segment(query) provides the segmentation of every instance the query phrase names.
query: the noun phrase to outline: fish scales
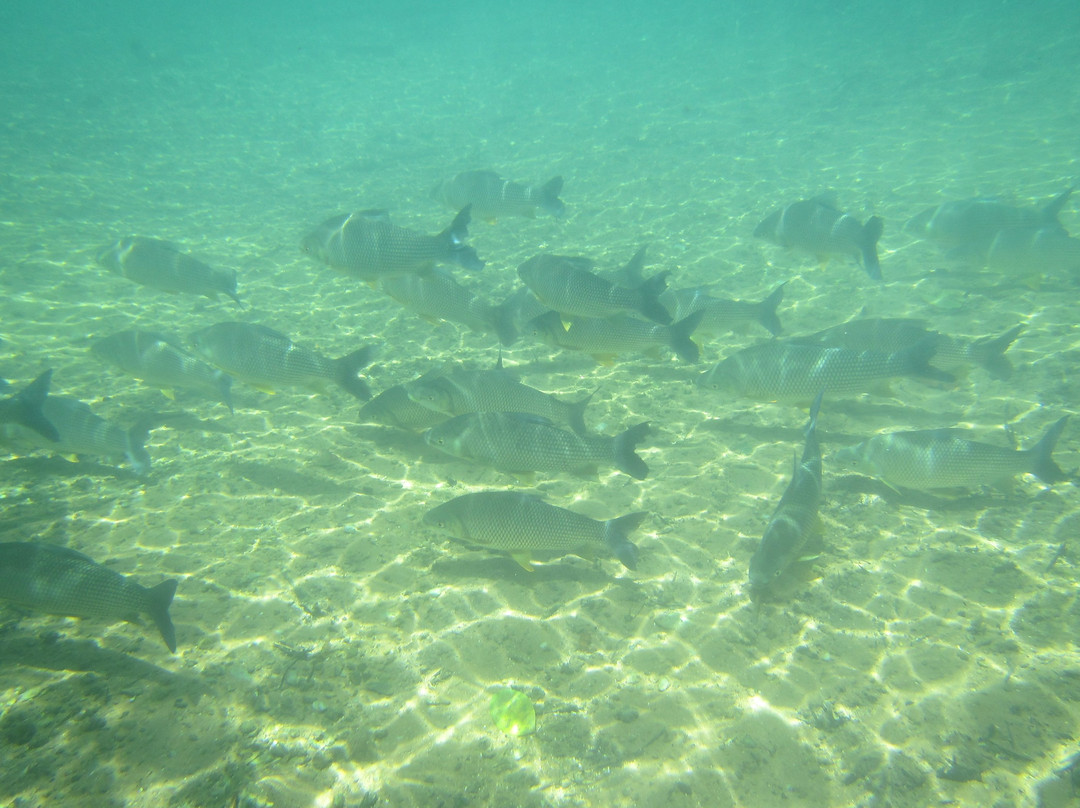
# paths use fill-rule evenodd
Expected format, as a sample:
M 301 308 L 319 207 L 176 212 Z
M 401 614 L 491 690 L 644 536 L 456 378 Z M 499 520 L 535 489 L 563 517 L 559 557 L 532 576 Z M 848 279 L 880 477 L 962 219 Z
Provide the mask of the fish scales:
M 719 333 L 729 331 L 735 326 L 747 322 L 757 322 L 775 336 L 783 331 L 776 310 L 783 299 L 784 283 L 780 285 L 762 301 L 754 302 L 712 297 L 705 288 L 667 289 L 658 298 L 667 309 L 675 322 L 679 321 L 699 311 L 705 312 L 696 332 Z
M 565 206 L 559 198 L 563 184 L 562 176 L 555 176 L 542 186 L 534 186 L 506 180 L 494 171 L 481 170 L 463 172 L 437 185 L 432 192 L 433 198 L 453 210 L 458 210 L 467 205 L 471 205 L 473 214 L 481 218 L 492 219 L 507 215 L 533 218 L 538 208 L 558 218 L 565 214 Z
M 362 423 L 375 423 L 413 431 L 426 429 L 446 420 L 446 415 L 416 402 L 410 398 L 406 384 L 399 384 L 386 389 L 364 404 L 359 411 L 359 418 Z
M 49 369 L 41 374 L 32 382 L 16 393 L 0 401 L 0 426 L 5 425 L 21 426 L 52 443 L 59 441 L 60 437 L 58 430 L 46 417 L 43 410 L 44 403 L 47 399 L 53 370 Z
M 176 293 L 186 293 L 214 297 L 218 294 L 225 294 L 238 303 L 236 271 L 212 267 L 181 251 L 170 242 L 142 237 L 129 237 L 121 239 L 98 252 L 97 261 L 101 266 L 138 284 Z
M 423 437 L 429 445 L 455 457 L 487 465 L 502 471 L 514 473 L 538 471 L 552 473 L 581 471 L 602 466 L 613 466 L 638 479 L 644 479 L 648 472 L 647 466 L 634 452 L 635 446 L 648 432 L 648 423 L 642 423 L 617 436 L 579 435 L 559 428 L 546 418 L 520 413 L 494 412 L 479 412 L 457 416 L 427 431 Z
M 627 312 L 636 312 L 648 319 L 664 324 L 671 323 L 671 316 L 657 298 L 666 288 L 666 272 L 657 275 L 632 288 L 617 285 L 585 269 L 580 258 L 542 254 L 526 260 L 518 269 L 519 276 L 542 303 L 567 316 L 592 317 L 604 317 Z
M 408 309 L 423 317 L 459 323 L 478 333 L 495 333 L 503 345 L 512 345 L 517 337 L 513 311 L 508 307 L 488 304 L 467 288 L 458 283 L 448 272 L 437 269 L 429 273 L 404 275 L 383 278 L 379 283 L 379 289 Z
M 35 543 L 11 542 L 0 544 L 0 598 L 21 606 L 51 614 L 116 621 L 135 622 L 139 616 L 145 614 L 151 617 L 170 651 L 176 652 L 175 630 L 168 613 L 177 585 L 175 578 L 151 588 L 145 587 L 73 550 L 59 546 Z
M 876 245 L 882 233 L 883 221 L 878 217 L 871 217 L 864 225 L 849 214 L 839 211 L 827 197 L 817 197 L 813 199 L 799 201 L 773 212 L 756 227 L 753 234 L 785 248 L 800 250 L 823 258 L 835 255 L 849 255 L 859 261 L 869 276 L 877 281 L 882 279 Z
M 585 352 L 598 357 L 605 357 L 634 352 L 649 353 L 660 347 L 668 347 L 686 362 L 696 362 L 700 354 L 699 348 L 690 338 L 705 314 L 701 310 L 676 323 L 663 325 L 620 314 L 609 318 L 573 318 L 566 329 L 556 311 L 546 314 L 533 321 L 532 326 L 548 344 L 565 349 Z

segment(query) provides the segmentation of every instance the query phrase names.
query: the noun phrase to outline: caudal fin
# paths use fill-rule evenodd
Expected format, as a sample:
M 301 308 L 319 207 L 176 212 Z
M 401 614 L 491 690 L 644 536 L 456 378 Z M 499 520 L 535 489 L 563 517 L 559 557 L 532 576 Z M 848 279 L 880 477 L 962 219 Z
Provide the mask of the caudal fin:
M 604 541 L 624 566 L 631 570 L 637 569 L 638 551 L 636 545 L 629 540 L 629 536 L 641 523 L 648 516 L 648 512 L 636 512 L 604 522 Z
M 626 430 L 613 438 L 615 467 L 634 478 L 640 480 L 645 479 L 649 470 L 647 465 L 636 453 L 636 445 L 649 434 L 650 430 L 648 422 L 644 422 Z
M 568 404 L 567 417 L 568 423 L 576 434 L 581 435 L 587 434 L 588 430 L 585 424 L 584 417 L 584 413 L 588 404 L 595 393 L 595 391 L 584 398 L 572 403 Z
M 371 398 L 371 393 L 369 387 L 360 375 L 360 371 L 372 362 L 376 352 L 376 347 L 368 345 L 334 361 L 335 371 L 334 381 L 353 396 L 365 401 Z
M 126 437 L 127 445 L 125 454 L 127 459 L 130 463 L 135 474 L 139 476 L 144 476 L 149 473 L 151 465 L 151 458 L 145 447 L 145 443 L 149 437 L 150 429 L 157 425 L 159 417 L 147 415 L 139 419 L 127 432 Z
M 60 435 L 56 428 L 43 413 L 42 407 L 48 394 L 53 370 L 49 369 L 11 398 L 2 403 L 4 416 L 6 420 L 20 424 L 37 432 L 51 441 L 59 441 Z
M 473 248 L 465 244 L 468 234 L 468 225 L 471 220 L 471 203 L 460 210 L 448 228 L 439 236 L 446 240 L 448 247 L 448 259 L 469 270 L 478 271 L 483 269 L 484 263 Z
M 999 336 L 980 339 L 973 342 L 968 350 L 968 356 L 975 362 L 987 370 L 994 378 L 999 380 L 1008 378 L 1013 370 L 1012 364 L 1004 354 L 1024 329 L 1024 325 L 1020 324 Z
M 516 320 L 516 309 L 511 300 L 507 299 L 503 303 L 490 307 L 490 324 L 497 336 L 501 345 L 507 347 L 511 346 L 517 341 L 518 335 Z
M 668 311 L 658 299 L 659 295 L 667 288 L 667 280 L 668 272 L 661 272 L 640 284 L 637 288 L 640 293 L 640 302 L 637 310 L 646 318 L 666 325 L 672 323 L 672 318 Z
M 612 279 L 616 284 L 630 288 L 639 287 L 644 281 L 643 270 L 645 265 L 647 250 L 647 245 L 643 245 L 631 258 L 625 265 L 616 272 Z
M 1049 428 L 1037 444 L 1027 451 L 1032 456 L 1032 465 L 1029 471 L 1039 479 L 1048 484 L 1052 484 L 1070 478 L 1067 474 L 1058 466 L 1051 456 L 1057 442 L 1066 426 L 1069 416 L 1064 416 Z
M 691 339 L 691 335 L 701 323 L 707 312 L 704 310 L 700 310 L 671 325 L 669 330 L 670 338 L 669 344 L 672 349 L 682 360 L 695 364 L 700 358 L 700 350 L 696 343 Z
M 541 208 L 556 218 L 562 218 L 565 213 L 565 204 L 558 198 L 563 188 L 563 178 L 559 175 L 549 180 L 540 190 L 540 196 L 538 203 Z
M 783 298 L 784 289 L 786 282 L 779 285 L 770 295 L 758 304 L 757 322 L 768 330 L 772 334 L 776 336 L 782 333 L 782 326 L 776 311 Z
M 150 616 L 171 653 L 175 653 L 177 649 L 175 630 L 169 612 L 178 584 L 177 579 L 169 579 L 151 588 L 145 589 L 145 612 Z
M 874 215 L 863 225 L 863 238 L 860 247 L 862 254 L 864 269 L 873 280 L 883 280 L 877 252 L 877 243 L 883 232 L 884 220 Z
M 1073 192 L 1074 188 L 1069 188 L 1056 197 L 1040 211 L 1042 222 L 1058 225 L 1058 217 L 1061 211 Z
M 939 341 L 937 335 L 932 334 L 906 349 L 896 352 L 891 358 L 898 361 L 897 375 L 904 375 L 929 379 L 947 384 L 955 381 L 956 376 L 929 365 L 939 346 Z

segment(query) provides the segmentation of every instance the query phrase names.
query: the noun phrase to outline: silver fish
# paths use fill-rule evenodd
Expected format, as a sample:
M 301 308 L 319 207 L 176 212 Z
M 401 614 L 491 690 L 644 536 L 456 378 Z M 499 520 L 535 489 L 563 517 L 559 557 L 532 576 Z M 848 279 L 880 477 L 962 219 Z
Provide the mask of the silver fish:
M 529 186 L 506 180 L 491 170 L 463 171 L 451 179 L 439 183 L 432 191 L 433 198 L 450 209 L 459 210 L 467 205 L 471 205 L 473 214 L 480 218 L 493 220 L 501 216 L 519 216 L 534 218 L 538 208 L 560 219 L 565 213 L 565 206 L 559 198 L 563 185 L 562 176 L 555 176 L 542 186 Z
M 555 347 L 588 353 L 598 360 L 606 362 L 621 354 L 634 352 L 653 353 L 660 347 L 669 347 L 681 360 L 692 363 L 699 360 L 700 350 L 690 337 L 705 316 L 705 311 L 699 311 L 671 325 L 662 325 L 619 314 L 609 318 L 572 318 L 569 327 L 565 327 L 559 314 L 553 311 L 532 320 L 530 330 L 547 343 Z
M 117 333 L 97 340 L 91 346 L 92 354 L 149 384 L 168 390 L 179 388 L 194 390 L 215 398 L 233 410 L 231 391 L 232 378 L 188 351 L 174 337 L 156 332 L 133 329 Z
M 151 460 L 144 446 L 149 430 L 147 424 L 140 422 L 129 429 L 125 429 L 94 414 L 88 405 L 76 399 L 60 396 L 49 395 L 44 401 L 41 409 L 48 421 L 57 429 L 58 441 L 52 441 L 37 432 L 18 424 L 11 423 L 0 425 L 0 441 L 20 450 L 48 449 L 60 454 L 88 455 L 130 462 L 135 473 L 141 476 L 149 472 Z
M 819 394 L 812 404 L 805 432 L 805 444 L 801 459 L 796 456 L 792 477 L 766 528 L 759 546 L 750 560 L 749 579 L 751 588 L 760 590 L 772 584 L 802 556 L 810 540 L 818 530 L 819 520 L 818 512 L 822 489 L 822 460 L 819 442 L 816 433 L 816 422 L 823 394 Z
M 273 391 L 281 386 L 300 386 L 321 391 L 332 382 L 355 397 L 364 400 L 370 397 L 370 389 L 358 373 L 371 362 L 375 352 L 373 346 L 366 346 L 338 359 L 328 359 L 318 352 L 295 343 L 286 335 L 265 326 L 240 322 L 222 322 L 196 332 L 191 337 L 196 353 L 229 374 L 265 391 Z
M 771 341 L 739 351 L 720 362 L 697 380 L 699 386 L 739 396 L 761 400 L 806 402 L 821 390 L 833 398 L 868 392 L 876 382 L 899 376 L 914 376 L 945 382 L 953 381 L 952 375 L 928 365 L 936 349 L 935 341 L 929 339 L 891 354 L 785 341 Z
M 661 324 L 670 324 L 671 316 L 656 297 L 666 288 L 666 272 L 656 275 L 634 288 L 619 286 L 585 269 L 584 259 L 546 254 L 541 254 L 528 259 L 518 269 L 518 275 L 542 303 L 567 316 L 590 317 L 604 317 L 632 311 Z
M 854 471 L 878 478 L 893 486 L 925 490 L 940 488 L 973 487 L 992 484 L 1021 473 L 1030 473 L 1047 484 L 1059 482 L 1069 477 L 1052 459 L 1052 452 L 1066 425 L 1069 416 L 1065 416 L 1052 425 L 1035 445 L 1025 450 L 1016 450 L 970 440 L 968 430 L 950 428 L 887 433 L 875 436 L 859 444 L 842 449 L 835 454 L 836 463 Z
M 793 203 L 772 213 L 756 226 L 753 235 L 782 247 L 810 253 L 822 259 L 835 255 L 854 256 L 873 280 L 882 280 L 877 250 L 877 243 L 882 234 L 883 222 L 879 217 L 873 216 L 863 225 L 850 214 L 842 213 L 825 196 Z
M 177 586 L 176 579 L 169 579 L 151 588 L 147 588 L 75 551 L 64 547 L 39 543 L 9 542 L 0 544 L 0 598 L 20 606 L 50 614 L 116 621 L 136 622 L 142 614 L 151 618 L 169 650 L 175 654 L 177 647 L 175 632 L 169 611 Z
M 212 296 L 225 294 L 237 303 L 241 303 L 237 293 L 237 280 L 235 271 L 211 267 L 183 252 L 170 242 L 144 237 L 130 237 L 121 239 L 97 252 L 97 261 L 103 267 L 136 283 L 170 292 Z
M 735 325 L 755 321 L 775 336 L 783 332 L 776 310 L 783 299 L 784 283 L 780 285 L 764 299 L 758 302 L 743 301 L 712 297 L 707 288 L 667 289 L 659 297 L 660 302 L 665 306 L 675 321 L 679 321 L 699 311 L 706 313 L 695 331 L 699 333 L 721 333 L 731 331 Z
M 386 210 L 368 210 L 332 217 L 306 236 L 301 243 L 302 251 L 334 268 L 368 282 L 374 282 L 384 277 L 427 272 L 438 262 L 455 263 L 467 269 L 480 271 L 485 263 L 478 258 L 474 249 L 465 244 L 470 216 L 470 207 L 465 205 L 446 229 L 437 235 L 430 236 L 393 224 Z
M 648 513 L 640 512 L 605 521 L 598 521 L 547 503 L 537 497 L 513 491 L 484 491 L 460 496 L 429 511 L 423 517 L 423 524 L 464 543 L 507 552 L 526 569 L 532 569 L 530 562 L 535 552 L 588 555 L 605 551 L 615 556 L 630 570 L 636 569 L 638 556 L 637 547 L 627 537 L 646 517 Z
M 986 263 L 989 268 L 1018 274 L 1039 274 L 1061 272 L 1080 273 L 1080 239 L 1073 238 L 1058 224 L 1030 227 L 1018 227 L 1003 229 L 996 234 L 988 249 Z
M 451 456 L 485 465 L 508 473 L 544 472 L 548 473 L 577 472 L 612 466 L 639 480 L 647 477 L 648 467 L 635 452 L 636 446 L 649 432 L 648 423 L 641 423 L 616 436 L 583 436 L 559 428 L 548 419 L 529 414 L 505 412 L 479 412 L 457 416 L 427 430 L 423 437 L 427 444 Z
M 392 276 L 380 280 L 379 289 L 408 309 L 422 317 L 459 323 L 478 333 L 495 333 L 502 345 L 510 346 L 518 339 L 513 309 L 505 305 L 494 306 L 485 302 L 464 286 L 458 284 L 450 274 L 444 270 L 437 268 L 429 273 Z

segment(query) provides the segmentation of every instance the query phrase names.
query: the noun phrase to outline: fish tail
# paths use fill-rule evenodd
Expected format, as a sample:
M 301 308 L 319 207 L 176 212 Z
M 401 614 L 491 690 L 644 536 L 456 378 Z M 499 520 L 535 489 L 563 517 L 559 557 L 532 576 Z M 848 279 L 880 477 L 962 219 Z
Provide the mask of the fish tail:
M 584 417 L 585 410 L 594 395 L 596 390 L 579 401 L 570 403 L 567 414 L 568 422 L 574 432 L 579 435 L 586 435 L 588 430 L 585 424 Z
M 58 430 L 47 418 L 42 409 L 48 394 L 53 370 L 49 368 L 12 398 L 11 405 L 14 409 L 11 419 L 31 429 L 52 441 L 59 441 L 60 437 Z
M 217 386 L 221 402 L 225 404 L 230 411 L 230 414 L 234 414 L 234 408 L 232 398 L 232 391 L 231 389 L 233 380 L 231 376 L 222 373 L 217 380 Z
M 931 334 L 908 348 L 896 353 L 893 357 L 901 360 L 900 374 L 905 375 L 925 378 L 948 384 L 955 381 L 955 376 L 930 365 L 931 360 L 939 348 L 939 336 Z
M 468 225 L 471 220 L 471 203 L 460 210 L 448 228 L 439 235 L 446 241 L 449 259 L 466 269 L 473 271 L 478 271 L 482 269 L 484 264 L 474 249 L 464 243 L 468 236 Z
M 772 334 L 776 336 L 782 333 L 782 326 L 776 311 L 783 298 L 784 289 L 786 282 L 779 285 L 772 293 L 758 304 L 757 322 L 764 327 Z
M 615 464 L 618 469 L 636 479 L 641 480 L 645 479 L 649 470 L 647 465 L 636 453 L 636 445 L 650 433 L 649 422 L 643 422 L 626 430 L 614 438 L 614 446 Z
M 1024 329 L 1024 325 L 1020 324 L 999 336 L 980 339 L 975 341 L 970 347 L 968 353 L 971 359 L 988 371 L 994 378 L 999 380 L 1008 378 L 1013 370 L 1011 362 L 1003 355 Z
M 242 309 L 246 308 L 245 304 L 244 304 L 235 290 L 235 289 L 231 290 L 225 290 L 225 294 L 230 298 Z
M 1045 223 L 1057 225 L 1059 215 L 1061 211 L 1073 192 L 1074 188 L 1070 187 L 1055 198 L 1042 209 L 1040 213 L 1042 219 Z
M 1030 472 L 1045 483 L 1052 484 L 1066 479 L 1070 476 L 1062 470 L 1053 459 L 1051 455 L 1067 423 L 1069 416 L 1064 416 L 1049 428 L 1036 445 L 1027 450 L 1032 458 L 1032 464 Z
M 491 324 L 495 331 L 501 345 L 509 347 L 517 341 L 518 336 L 514 308 L 509 299 L 502 303 L 491 307 Z
M 817 420 L 824 393 L 824 389 L 818 393 L 813 402 L 810 409 L 808 422 L 804 432 L 805 437 L 808 439 L 815 434 Z
M 556 218 L 561 218 L 565 213 L 565 204 L 558 198 L 563 188 L 563 180 L 562 176 L 555 176 L 542 186 L 540 190 L 539 206 Z
M 146 601 L 145 606 L 146 613 L 150 616 L 171 653 L 175 653 L 177 649 L 175 630 L 169 612 L 178 584 L 177 579 L 169 579 L 151 588 L 145 590 Z
M 690 337 L 700 324 L 707 312 L 702 309 L 669 326 L 670 346 L 682 360 L 692 363 L 697 362 L 700 357 L 700 350 Z
M 127 432 L 127 448 L 125 454 L 136 475 L 141 476 L 148 474 L 151 466 L 151 458 L 145 447 L 145 443 L 149 437 L 150 430 L 155 424 L 156 418 L 147 416 L 135 423 Z
M 631 570 L 635 570 L 637 566 L 638 556 L 637 546 L 629 540 L 629 536 L 641 523 L 648 516 L 648 512 L 636 512 L 604 522 L 604 541 L 624 566 Z
M 670 272 L 661 272 L 646 280 L 637 287 L 641 298 L 638 308 L 639 312 L 648 319 L 666 325 L 672 322 L 671 316 L 657 297 L 667 288 L 667 277 Z
M 371 399 L 371 393 L 369 387 L 360 375 L 360 371 L 372 362 L 376 353 L 375 346 L 368 345 L 334 361 L 335 375 L 334 379 L 336 383 L 356 398 L 363 400 Z
M 865 270 L 872 279 L 881 281 L 882 277 L 877 251 L 877 243 L 883 232 L 884 221 L 881 217 L 873 216 L 864 224 L 862 232 L 862 242 L 859 246 L 862 252 L 863 263 Z

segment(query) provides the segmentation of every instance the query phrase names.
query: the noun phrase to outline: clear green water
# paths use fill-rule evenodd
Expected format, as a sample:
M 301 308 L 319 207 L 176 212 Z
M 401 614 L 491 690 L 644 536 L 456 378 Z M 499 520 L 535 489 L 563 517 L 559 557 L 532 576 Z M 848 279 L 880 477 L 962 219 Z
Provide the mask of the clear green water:
M 146 584 L 181 578 L 173 613 L 181 652 L 170 656 L 151 630 L 28 614 L 0 605 L 0 805 L 776 806 L 1072 805 L 1078 792 L 1060 770 L 1080 736 L 1079 500 L 1071 483 L 1048 488 L 1025 476 L 1012 487 L 945 496 L 901 496 L 830 470 L 827 452 L 880 430 L 963 425 L 1004 446 L 1009 422 L 1024 446 L 1078 402 L 1076 277 L 1015 278 L 962 265 L 901 229 L 908 217 L 945 200 L 990 194 L 1037 206 L 1077 180 L 1078 48 L 1068 6 L 802 3 L 755 6 L 633 3 L 377 7 L 189 4 L 7 5 L 0 28 L 0 375 L 18 385 L 53 366 L 55 389 L 122 423 L 148 412 L 166 415 L 148 443 L 155 469 L 144 481 L 93 457 L 74 464 L 46 453 L 0 456 L 0 541 L 47 541 L 75 548 Z M 598 389 L 586 421 L 609 434 L 646 418 L 657 428 L 648 478 L 541 476 L 531 485 L 551 502 L 600 518 L 646 509 L 639 570 L 566 556 L 526 573 L 504 556 L 462 549 L 421 527 L 425 510 L 466 491 L 531 484 L 433 455 L 416 436 L 358 422 L 348 395 L 236 388 L 237 412 L 183 392 L 174 401 L 98 364 L 87 349 L 93 338 L 131 327 L 187 333 L 230 318 L 267 324 L 335 357 L 371 341 L 385 346 L 369 377 L 376 392 L 451 360 L 488 367 L 498 355 L 493 339 L 413 317 L 377 293 L 304 258 L 298 240 L 333 213 L 385 206 L 400 224 L 435 233 L 451 219 L 428 195 L 435 182 L 474 167 L 532 183 L 563 174 L 568 217 L 473 222 L 470 242 L 489 263 L 481 275 L 456 274 L 494 301 L 517 289 L 516 266 L 539 251 L 588 256 L 613 270 L 648 243 L 650 271 L 670 270 L 673 287 L 716 283 L 716 295 L 756 300 L 787 280 L 781 319 L 788 334 L 810 333 L 860 314 L 920 317 L 942 332 L 979 337 L 1026 323 L 1007 383 L 975 370 L 948 390 L 905 380 L 864 398 L 825 403 L 818 426 L 826 456 L 823 555 L 770 603 L 750 602 L 746 566 L 788 477 L 806 411 L 789 405 L 717 399 L 691 384 L 700 370 L 767 335 L 754 328 L 704 342 L 700 366 L 633 355 L 608 366 L 524 340 L 503 354 L 525 382 L 570 399 Z M 775 207 L 831 189 L 852 214 L 885 218 L 880 288 L 849 262 L 818 263 L 751 238 L 754 225 Z M 173 240 L 211 264 L 236 268 L 247 307 L 136 288 L 94 266 L 95 248 L 132 233 Z M 524 690 L 538 709 L 535 734 L 507 737 L 490 720 L 490 693 L 507 684 Z M 1055 455 L 1065 469 L 1080 465 L 1073 426 Z M 1075 203 L 1061 223 L 1080 230 Z

